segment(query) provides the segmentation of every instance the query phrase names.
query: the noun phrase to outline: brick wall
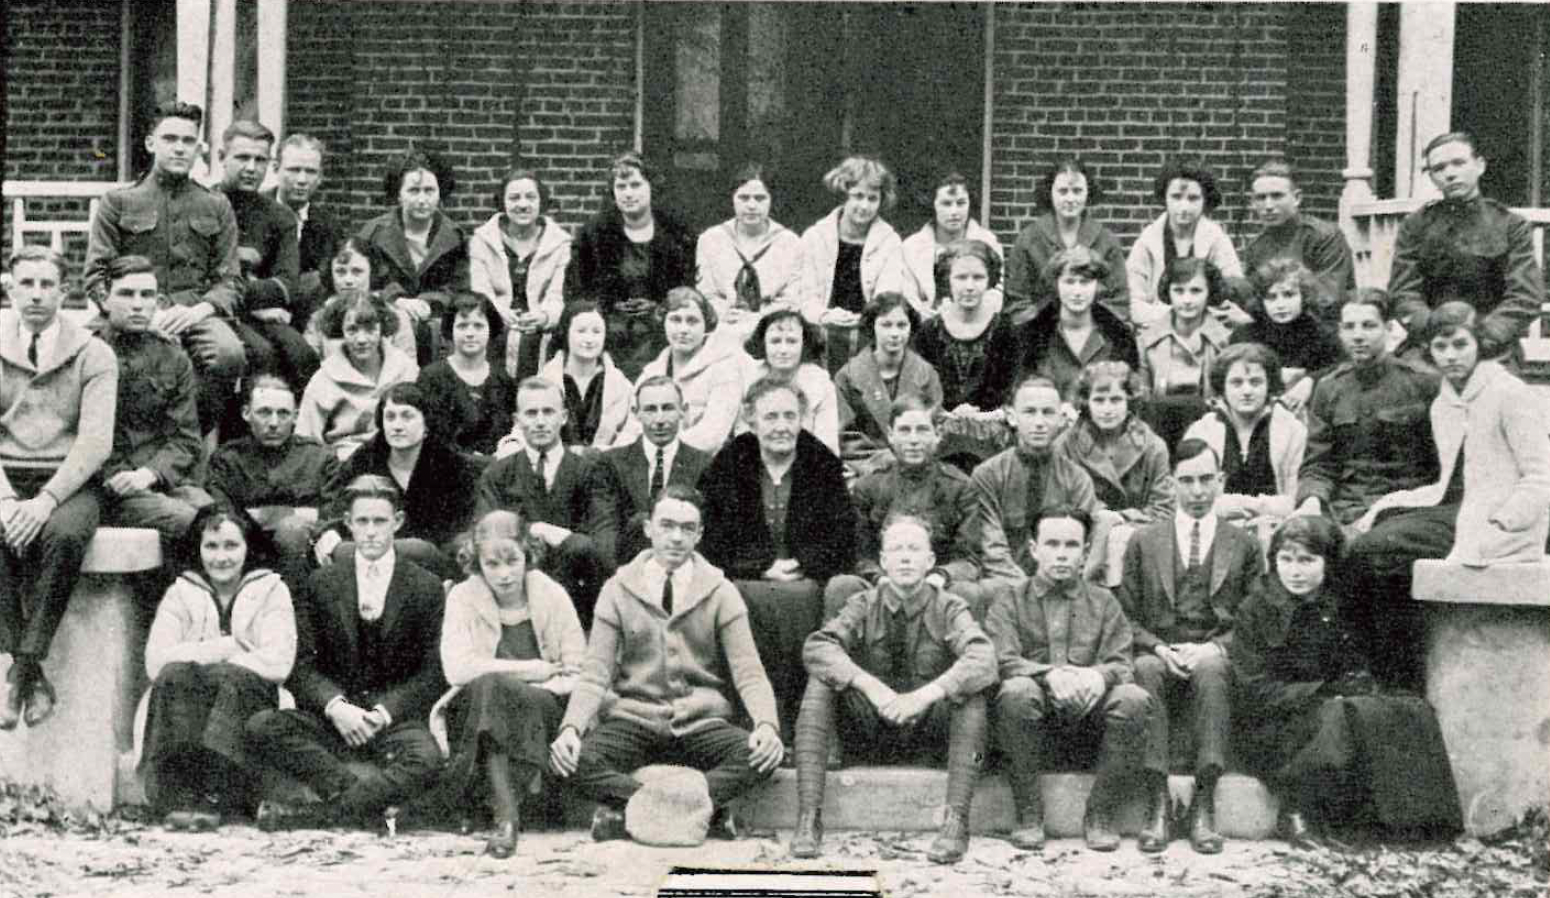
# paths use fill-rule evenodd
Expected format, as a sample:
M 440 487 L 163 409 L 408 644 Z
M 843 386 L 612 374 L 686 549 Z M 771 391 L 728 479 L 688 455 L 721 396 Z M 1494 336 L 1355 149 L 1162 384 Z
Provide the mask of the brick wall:
M 8 180 L 113 180 L 117 179 L 118 79 L 120 45 L 120 6 L 118 0 L 7 0 L 4 13 L 5 122 L 4 177 Z M 85 204 L 63 201 L 29 203 L 30 216 L 52 215 L 85 218 Z M 0 244 L 8 254 L 11 241 L 11 209 L 7 200 Z M 71 243 L 71 255 L 84 257 L 84 249 Z
M 1267 155 L 1289 153 L 1303 172 L 1310 213 L 1333 216 L 1343 158 L 1343 9 L 1302 13 L 1297 5 L 1117 4 L 1068 3 L 995 5 L 991 225 L 1003 241 L 1012 239 L 1033 213 L 1034 182 L 1056 157 L 1077 153 L 1093 170 L 1109 197 L 1094 211 L 1126 245 L 1162 208 L 1151 198 L 1152 178 L 1165 160 L 1185 154 L 1203 159 L 1217 176 L 1224 198 L 1216 214 L 1241 245 L 1259 229 L 1247 207 L 1248 175 Z M 1328 43 L 1310 54 L 1311 29 L 1331 24 L 1336 29 L 1318 39 Z
M 599 171 L 612 154 L 632 143 L 634 126 L 635 5 L 615 3 L 363 3 L 293 3 L 290 23 L 289 128 L 322 136 L 331 148 L 323 199 L 356 224 L 386 209 L 381 178 L 392 157 L 414 144 L 441 148 L 454 166 L 459 188 L 443 206 L 453 218 L 471 228 L 493 212 L 492 196 L 501 173 L 519 160 L 533 162 L 552 187 L 551 213 L 565 224 L 577 224 L 596 210 Z

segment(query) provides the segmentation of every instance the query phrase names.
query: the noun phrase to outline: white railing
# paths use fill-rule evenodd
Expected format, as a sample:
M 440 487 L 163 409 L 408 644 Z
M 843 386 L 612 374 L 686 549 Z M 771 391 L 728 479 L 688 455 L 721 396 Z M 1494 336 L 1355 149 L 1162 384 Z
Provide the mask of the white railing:
M 11 203 L 11 247 L 16 248 L 24 244 L 28 234 L 47 234 L 49 245 L 57 252 L 64 252 L 64 239 L 66 234 L 88 234 L 102 194 L 112 189 L 123 186 L 125 182 L 103 181 L 4 181 L 0 186 L 0 191 Z M 70 219 L 28 218 L 26 202 L 30 199 L 88 199 L 87 217 L 83 220 Z
M 1386 287 L 1391 271 L 1394 249 L 1400 224 L 1404 217 L 1422 206 L 1426 200 L 1417 198 L 1370 201 L 1351 205 L 1352 233 L 1348 235 L 1351 241 L 1358 285 Z M 1527 219 L 1533 227 L 1533 241 L 1536 258 L 1543 269 L 1545 231 L 1550 225 L 1550 208 L 1521 208 L 1512 210 Z

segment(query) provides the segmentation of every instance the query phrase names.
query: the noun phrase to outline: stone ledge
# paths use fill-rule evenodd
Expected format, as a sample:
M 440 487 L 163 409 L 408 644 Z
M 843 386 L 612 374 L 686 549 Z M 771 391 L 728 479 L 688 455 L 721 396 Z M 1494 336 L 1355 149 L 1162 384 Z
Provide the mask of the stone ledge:
M 1460 604 L 1512 605 L 1550 607 L 1550 557 L 1542 561 L 1474 567 L 1437 560 L 1420 560 L 1414 563 L 1412 596 L 1415 601 Z
M 162 552 L 159 532 L 149 528 L 99 527 L 88 545 L 82 565 L 82 574 L 116 574 L 135 573 L 153 570 L 162 566 Z

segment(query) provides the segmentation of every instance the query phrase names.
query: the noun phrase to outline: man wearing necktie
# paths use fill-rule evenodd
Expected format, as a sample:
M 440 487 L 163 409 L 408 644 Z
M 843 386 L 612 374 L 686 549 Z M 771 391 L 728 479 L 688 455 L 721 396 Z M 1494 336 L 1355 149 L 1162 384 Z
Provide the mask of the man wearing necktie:
M 1134 679 L 1154 699 L 1156 710 L 1148 724 L 1145 769 L 1149 807 L 1138 842 L 1142 852 L 1163 851 L 1168 840 L 1170 717 L 1192 722 L 1195 784 L 1188 820 L 1189 839 L 1196 852 L 1217 854 L 1223 846 L 1214 822 L 1214 790 L 1225 764 L 1230 728 L 1230 669 L 1227 658 L 1236 612 L 1263 569 L 1257 541 L 1248 533 L 1217 518 L 1214 508 L 1221 491 L 1220 463 L 1213 449 L 1203 441 L 1191 438 L 1178 444 L 1173 465 L 1176 515 L 1140 529 L 1127 546 L 1117 596 L 1134 632 Z
M 588 532 L 592 533 L 610 570 L 629 562 L 648 547 L 644 531 L 648 505 L 668 484 L 695 486 L 710 463 L 710 455 L 680 441 L 680 428 L 686 410 L 680 386 L 667 374 L 645 377 L 636 389 L 633 412 L 643 434 L 637 441 L 602 452 L 592 470 L 592 482 L 588 487 Z
M 986 697 L 983 693 L 997 681 L 994 647 L 975 620 L 967 603 L 926 578 L 935 565 L 931 527 L 923 518 L 905 515 L 893 517 L 880 534 L 882 577 L 877 584 L 851 596 L 839 615 L 806 639 L 802 656 L 809 676 L 796 727 L 795 751 L 798 785 L 798 817 L 790 850 L 794 857 L 817 857 L 820 849 L 827 746 L 836 738 L 845 750 L 895 763 L 924 753 L 938 764 L 945 747 L 948 773 L 946 809 L 942 827 L 927 856 L 937 863 L 951 863 L 962 858 L 969 841 L 969 811 L 987 739 Z
M 320 568 L 295 601 L 299 640 L 296 663 L 287 685 L 296 698 L 296 709 L 264 711 L 250 719 L 246 729 L 258 755 L 271 765 L 307 783 L 322 800 L 318 804 L 295 807 L 268 800 L 259 807 L 258 826 L 267 829 L 324 823 L 359 823 L 386 806 L 406 800 L 433 783 L 442 755 L 426 724 L 429 711 L 446 686 L 439 654 L 444 599 L 440 579 L 394 552 L 394 536 L 403 521 L 400 492 L 390 478 L 367 474 L 349 484 L 347 522 L 355 547 L 352 559 Z

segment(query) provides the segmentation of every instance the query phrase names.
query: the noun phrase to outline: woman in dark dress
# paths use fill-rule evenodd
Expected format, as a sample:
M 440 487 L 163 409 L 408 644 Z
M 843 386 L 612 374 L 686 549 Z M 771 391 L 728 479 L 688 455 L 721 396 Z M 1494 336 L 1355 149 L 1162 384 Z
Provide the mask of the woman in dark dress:
M 1328 517 L 1294 516 L 1274 534 L 1269 549 L 1270 570 L 1241 607 L 1229 651 L 1235 682 L 1234 713 L 1241 756 L 1280 799 L 1279 833 L 1294 845 L 1305 848 L 1311 841 L 1308 817 L 1331 825 L 1366 818 L 1388 827 L 1453 832 L 1462 826 L 1457 791 L 1435 716 L 1424 699 L 1409 693 L 1377 693 L 1363 644 L 1342 608 L 1342 596 L 1332 578 L 1343 548 L 1340 527 Z
M 585 654 L 585 638 L 576 612 L 564 588 L 536 569 L 541 544 L 529 536 L 527 523 L 514 511 L 493 511 L 482 517 L 458 555 L 467 578 L 449 591 L 441 642 L 441 662 L 451 690 L 432 711 L 432 732 L 452 750 L 447 777 L 466 799 L 487 786 L 496 827 L 486 846 L 487 853 L 499 858 L 509 857 L 516 847 L 523 797 L 537 789 L 548 763 L 550 747 Z
M 610 203 L 578 234 L 566 272 L 564 296 L 567 303 L 585 299 L 598 303 L 607 324 L 607 343 L 618 368 L 632 382 L 666 344 L 656 312 L 670 289 L 694 283 L 695 238 L 678 217 L 654 205 L 654 199 L 661 182 L 655 169 L 638 154 L 630 151 L 614 159 L 609 170 Z
M 1341 360 L 1342 352 L 1338 339 L 1324 322 L 1329 316 L 1325 310 L 1330 304 L 1318 279 L 1296 258 L 1276 258 L 1261 266 L 1254 274 L 1252 283 L 1257 297 L 1249 309 L 1253 321 L 1233 329 L 1230 340 L 1232 344 L 1259 343 L 1276 352 L 1282 363 L 1281 378 L 1284 388 L 1278 401 L 1290 411 L 1299 412 L 1310 396 L 1318 374 Z
M 452 348 L 451 355 L 422 369 L 417 382 L 426 395 L 432 427 L 462 452 L 486 456 L 494 454 L 498 441 L 512 429 L 516 386 L 497 357 L 493 364 L 487 349 L 505 333 L 505 322 L 493 302 L 475 292 L 456 292 L 443 315 L 442 337 Z

